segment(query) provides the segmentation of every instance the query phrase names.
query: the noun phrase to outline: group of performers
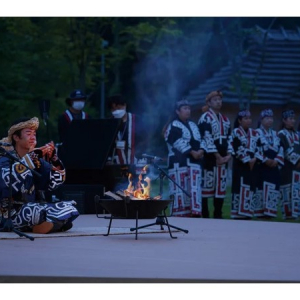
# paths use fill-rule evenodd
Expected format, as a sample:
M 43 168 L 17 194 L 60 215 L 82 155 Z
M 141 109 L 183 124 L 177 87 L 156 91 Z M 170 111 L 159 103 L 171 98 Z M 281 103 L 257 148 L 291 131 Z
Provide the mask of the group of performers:
M 174 109 L 175 114 L 164 130 L 164 134 L 168 149 L 168 171 L 171 178 L 183 188 L 181 189 L 171 181 L 169 191 L 174 200 L 172 211 L 174 216 L 210 218 L 208 199 L 213 197 L 213 218 L 223 218 L 222 210 L 228 184 L 229 172 L 229 163 L 231 162 L 232 179 L 231 188 L 231 219 L 247 219 L 255 217 L 273 218 L 278 216 L 278 210 L 280 206 L 283 219 L 300 217 L 299 205 L 300 195 L 300 153 L 299 134 L 295 128 L 295 114 L 293 110 L 285 110 L 282 114 L 282 129 L 278 132 L 272 129 L 273 121 L 273 111 L 269 108 L 260 112 L 260 125 L 256 128 L 252 128 L 252 118 L 249 110 L 242 110 L 238 112 L 232 130 L 230 120 L 220 112 L 222 105 L 222 92 L 214 91 L 207 95 L 205 106 L 197 124 L 189 120 L 191 110 L 189 103 L 185 100 L 178 101 Z
M 261 110 L 259 128 L 253 128 L 250 110 L 239 111 L 232 129 L 230 120 L 221 112 L 222 104 L 222 92 L 214 91 L 207 95 L 205 108 L 197 123 L 191 121 L 191 107 L 186 99 L 176 102 L 174 114 L 164 128 L 164 136 L 168 151 L 168 172 L 171 179 L 169 183 L 169 195 L 173 199 L 172 216 L 210 218 L 209 199 L 213 198 L 213 217 L 219 219 L 223 217 L 222 211 L 228 185 L 229 171 L 228 165 L 232 161 L 231 218 L 236 219 L 258 217 L 272 218 L 277 216 L 280 205 L 283 219 L 299 218 L 300 184 L 300 151 L 299 134 L 295 129 L 295 114 L 293 110 L 287 110 L 282 113 L 282 129 L 277 132 L 273 129 L 273 113 L 271 109 Z M 8 130 L 8 136 L 0 141 L 5 152 L 0 154 L 0 219 L 2 228 L 9 214 L 14 227 L 21 231 L 31 231 L 35 233 L 46 233 L 69 230 L 79 214 L 72 201 L 61 201 L 54 203 L 46 203 L 41 196 L 43 191 L 52 191 L 65 182 L 65 168 L 57 155 L 55 146 L 52 142 L 36 149 L 36 134 L 39 124 L 38 117 L 16 120 Z M 115 147 L 111 154 L 111 164 L 136 164 L 136 135 L 140 126 L 135 125 L 135 115 L 126 112 L 126 103 L 118 96 L 109 102 L 109 107 L 114 118 L 122 119 L 122 126 L 118 134 Z M 61 128 L 64 117 L 69 123 L 77 112 L 86 117 L 82 112 L 86 97 L 80 90 L 75 90 L 67 100 L 70 107 L 58 123 Z

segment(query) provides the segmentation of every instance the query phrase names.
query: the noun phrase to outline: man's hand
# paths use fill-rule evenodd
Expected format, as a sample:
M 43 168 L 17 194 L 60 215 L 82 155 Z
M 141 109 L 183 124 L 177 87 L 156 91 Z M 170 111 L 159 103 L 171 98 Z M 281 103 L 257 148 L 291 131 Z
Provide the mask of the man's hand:
M 52 162 L 51 161 L 56 154 L 56 149 L 53 141 L 51 141 L 51 142 L 39 148 L 35 148 L 33 151 L 37 154 L 39 158 L 42 158 L 48 162 Z
M 214 153 L 214 154 L 216 158 L 216 164 L 219 165 L 225 164 L 231 159 L 231 155 L 229 154 L 227 154 L 227 155 L 223 157 L 218 153 Z
M 272 159 L 268 159 L 265 163 L 268 167 L 273 168 L 277 167 L 278 163 L 277 161 Z
M 195 160 L 198 160 L 202 158 L 204 153 L 204 150 L 201 149 L 196 151 L 195 150 L 191 150 L 191 151 L 190 153 Z
M 252 158 L 249 162 L 250 170 L 252 170 L 256 161 L 256 158 Z
M 231 158 L 231 154 L 229 154 L 224 157 L 223 158 L 224 163 L 227 163 Z

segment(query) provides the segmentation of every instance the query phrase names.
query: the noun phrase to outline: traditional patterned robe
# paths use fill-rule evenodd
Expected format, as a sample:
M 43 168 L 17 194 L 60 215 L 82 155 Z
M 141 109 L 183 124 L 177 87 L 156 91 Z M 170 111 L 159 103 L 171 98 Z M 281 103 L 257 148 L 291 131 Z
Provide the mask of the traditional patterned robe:
M 256 169 L 258 162 L 256 164 L 252 170 L 250 170 L 249 162 L 252 158 L 256 157 L 258 161 L 263 161 L 263 157 L 258 147 L 259 139 L 259 135 L 257 131 L 251 128 L 246 131 L 240 126 L 234 129 L 232 133 L 233 158 L 232 175 L 232 195 L 231 218 L 235 218 L 252 217 L 254 208 L 255 198 L 256 177 L 257 173 Z
M 216 114 L 212 109 L 210 109 L 201 116 L 198 122 L 200 133 L 206 144 L 207 149 L 204 156 L 203 165 L 202 197 L 208 197 L 225 198 L 226 194 L 227 180 L 228 176 L 227 171 L 227 164 L 219 166 L 216 165 L 216 159 L 213 153 L 219 152 L 222 157 L 232 153 L 232 146 L 230 141 L 231 137 L 231 129 L 230 120 L 225 116 L 220 113 Z
M 168 149 L 168 174 L 182 189 L 188 193 L 191 197 L 187 196 L 178 186 L 171 181 L 169 181 L 169 192 L 174 198 L 174 202 L 172 210 L 174 216 L 187 216 L 196 215 L 201 216 L 202 209 L 201 186 L 201 165 L 199 161 L 194 159 L 190 154 L 190 150 L 195 150 L 206 149 L 205 143 L 201 138 L 197 125 L 191 121 L 184 123 L 180 119 L 175 119 L 169 124 L 165 133 L 165 139 Z
M 284 165 L 281 171 L 281 181 L 280 185 L 281 197 L 281 201 L 282 215 L 284 219 L 292 218 L 296 218 L 300 216 L 300 212 L 299 208 L 300 202 L 300 170 L 295 167 L 299 161 L 300 157 L 300 149 L 299 136 L 295 130 L 281 129 L 278 134 L 280 138 L 283 145 L 284 153 Z
M 255 196 L 254 211 L 254 216 L 258 217 L 261 216 L 266 216 L 277 217 L 277 209 L 280 197 L 280 169 L 284 164 L 283 149 L 278 133 L 274 130 L 270 129 L 266 130 L 262 125 L 257 129 L 260 139 L 262 156 L 263 154 L 262 163 L 258 166 L 257 173 L 258 177 Z M 275 160 L 279 163 L 277 167 L 269 167 L 264 163 L 269 159 Z
M 1 203 L 0 212 L 0 216 L 3 220 L 8 217 L 8 207 L 10 199 L 10 193 L 9 189 L 10 183 L 10 179 L 12 176 L 12 203 L 11 216 L 14 227 L 17 229 L 26 231 L 31 229 L 33 225 L 37 225 L 45 221 L 64 224 L 68 222 L 72 222 L 79 214 L 73 203 L 64 201 L 56 203 L 37 203 L 37 190 L 47 190 L 51 191 L 55 189 L 63 183 L 65 179 L 65 170 L 60 161 L 56 161 L 57 167 L 60 163 L 60 168 L 55 167 L 43 159 L 34 157 L 29 154 L 25 155 L 23 158 L 19 158 L 16 151 L 10 152 L 30 169 L 27 168 L 18 162 L 12 162 L 12 173 L 10 177 L 10 159 L 6 157 L 0 157 L 0 197 Z M 32 173 L 31 169 L 33 169 L 41 175 L 40 177 Z

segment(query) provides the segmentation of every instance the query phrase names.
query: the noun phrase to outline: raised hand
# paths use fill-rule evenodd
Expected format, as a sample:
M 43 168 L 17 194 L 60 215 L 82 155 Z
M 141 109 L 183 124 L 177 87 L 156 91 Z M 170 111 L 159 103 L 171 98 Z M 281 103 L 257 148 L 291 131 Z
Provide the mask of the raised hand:
M 32 151 L 34 152 L 39 156 L 37 157 L 42 158 L 48 162 L 52 162 L 51 161 L 56 154 L 56 149 L 53 141 L 51 141 L 51 142 L 39 148 L 36 148 Z

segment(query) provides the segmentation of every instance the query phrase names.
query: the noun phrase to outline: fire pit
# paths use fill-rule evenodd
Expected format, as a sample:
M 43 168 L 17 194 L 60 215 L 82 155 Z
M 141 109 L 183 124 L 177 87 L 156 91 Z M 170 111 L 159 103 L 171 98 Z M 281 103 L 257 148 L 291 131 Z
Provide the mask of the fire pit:
M 154 225 L 159 225 L 163 231 L 162 225 L 167 225 L 171 238 L 177 238 L 172 236 L 170 228 L 171 226 L 188 234 L 188 230 L 183 229 L 171 225 L 170 226 L 165 212 L 168 206 L 173 200 L 161 200 L 161 194 L 151 198 L 150 195 L 151 180 L 147 175 L 148 165 L 145 165 L 138 177 L 138 182 L 134 181 L 133 175 L 129 172 L 128 179 L 128 187 L 124 190 L 120 190 L 114 193 L 109 191 L 104 194 L 112 199 L 102 199 L 97 195 L 94 197 L 97 217 L 99 217 L 97 211 L 97 205 L 99 204 L 112 215 L 109 218 L 110 220 L 107 234 L 104 236 L 108 236 L 111 228 L 112 219 L 117 218 L 134 219 L 136 220 L 136 224 L 135 228 L 130 228 L 130 231 L 136 231 L 136 238 L 137 240 L 138 229 L 148 227 Z M 156 217 L 156 222 L 154 223 L 138 227 L 138 219 L 151 219 Z
M 100 205 L 112 215 L 108 217 L 110 220 L 107 234 L 104 236 L 108 236 L 110 231 L 111 225 L 113 219 L 136 219 L 136 226 L 129 231 L 136 231 L 135 239 L 137 239 L 138 229 L 154 225 L 166 225 L 170 234 L 171 238 L 176 238 L 173 237 L 170 229 L 171 225 L 169 225 L 165 211 L 172 200 L 131 200 L 130 198 L 126 198 L 123 200 L 99 199 L 101 198 L 99 196 L 95 196 L 95 203 Z M 138 219 L 152 219 L 156 218 L 160 220 L 160 222 L 158 222 L 138 227 Z
M 134 219 L 137 217 L 140 219 L 149 219 L 156 218 L 173 200 L 129 200 L 131 199 L 125 200 L 115 200 L 99 199 L 98 203 L 106 210 L 115 217 L 121 218 Z

